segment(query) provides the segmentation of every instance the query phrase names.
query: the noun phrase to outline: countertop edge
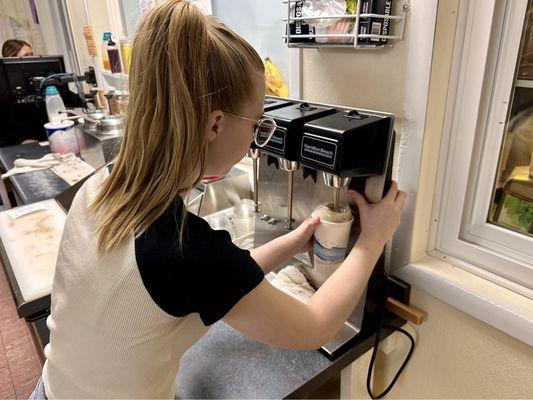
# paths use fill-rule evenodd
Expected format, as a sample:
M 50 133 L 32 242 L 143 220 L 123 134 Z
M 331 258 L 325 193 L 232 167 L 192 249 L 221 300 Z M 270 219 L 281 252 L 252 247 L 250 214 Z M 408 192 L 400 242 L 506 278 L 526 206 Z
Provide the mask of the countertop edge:
M 377 330 L 372 329 L 372 333 L 360 342 L 356 343 L 337 358 L 333 360 L 331 365 L 316 375 L 304 384 L 283 397 L 288 399 L 307 398 L 317 390 L 324 384 L 360 357 L 373 347 Z M 396 327 L 401 327 L 406 321 L 398 317 L 387 321 L 387 324 Z M 381 335 L 381 341 L 394 332 L 393 330 L 384 328 Z

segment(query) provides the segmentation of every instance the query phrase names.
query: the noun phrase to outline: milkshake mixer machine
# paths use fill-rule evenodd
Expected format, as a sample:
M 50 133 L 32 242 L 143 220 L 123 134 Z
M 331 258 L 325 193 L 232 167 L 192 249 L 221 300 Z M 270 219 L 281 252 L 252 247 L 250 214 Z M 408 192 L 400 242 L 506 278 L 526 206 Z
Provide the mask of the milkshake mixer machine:
M 388 113 L 270 97 L 266 97 L 264 115 L 276 120 L 277 128 L 269 142 L 263 147 L 252 146 L 250 152 L 253 162 L 253 189 L 256 214 L 254 236 L 254 246 L 259 246 L 297 227 L 305 218 L 309 217 L 316 206 L 327 201 L 337 208 L 342 204 L 351 204 L 353 214 L 358 214 L 347 189 L 352 188 L 364 194 L 369 202 L 377 202 L 382 198 L 390 183 L 392 164 L 394 134 L 393 130 L 394 116 Z M 327 354 L 333 356 L 360 331 L 365 307 L 366 292 L 339 334 L 321 349 Z M 297 261 L 309 281 L 317 289 L 322 281 L 313 267 L 313 254 L 300 254 L 288 263 Z M 351 249 L 359 234 L 359 225 L 353 222 L 347 252 Z M 385 267 L 382 262 L 376 269 Z

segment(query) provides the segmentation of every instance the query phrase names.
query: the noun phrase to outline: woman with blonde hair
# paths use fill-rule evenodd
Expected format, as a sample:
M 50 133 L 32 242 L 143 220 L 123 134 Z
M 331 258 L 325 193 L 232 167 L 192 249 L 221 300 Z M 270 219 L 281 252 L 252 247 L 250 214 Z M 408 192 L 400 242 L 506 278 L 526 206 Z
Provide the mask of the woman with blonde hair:
M 382 202 L 370 206 L 360 194 L 353 193 L 360 211 L 362 233 L 346 260 L 305 305 L 270 285 L 264 275 L 292 256 L 311 248 L 311 238 L 319 220 L 310 218 L 291 232 L 249 252 L 234 246 L 227 231 L 213 231 L 204 220 L 186 211 L 182 200 L 203 175 L 223 175 L 243 157 L 253 140 L 266 140 L 273 131 L 272 122 L 262 118 L 265 89 L 264 69 L 260 58 L 252 47 L 229 29 L 205 16 L 187 1 L 170 0 L 152 10 L 142 21 L 134 40 L 130 76 L 130 100 L 124 139 L 117 159 L 110 172 L 105 169 L 88 180 L 76 195 L 66 221 L 53 283 L 51 313 L 47 322 L 50 332 L 50 342 L 45 349 L 46 361 L 34 397 L 173 398 L 176 392 L 175 381 L 181 355 L 207 331 L 209 325 L 221 320 L 253 339 L 274 346 L 304 350 L 316 349 L 334 336 L 355 306 L 384 245 L 398 226 L 405 196 L 394 184 Z

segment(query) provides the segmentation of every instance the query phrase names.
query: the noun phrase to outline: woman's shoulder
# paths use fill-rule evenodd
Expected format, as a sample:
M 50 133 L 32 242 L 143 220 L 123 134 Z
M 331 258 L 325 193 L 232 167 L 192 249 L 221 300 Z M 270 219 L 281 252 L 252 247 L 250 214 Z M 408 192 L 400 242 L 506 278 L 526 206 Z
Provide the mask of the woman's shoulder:
M 92 175 L 77 183 L 58 196 L 58 200 L 67 211 L 69 215 L 76 213 L 86 214 L 92 202 L 96 196 L 101 186 L 109 175 L 107 168 L 103 168 L 95 171 Z
M 183 210 L 184 204 L 182 198 L 176 198 L 168 208 L 142 233 L 135 239 L 139 242 L 147 241 L 154 248 L 160 249 L 164 247 L 174 252 L 177 243 L 181 243 L 181 249 L 190 249 L 195 248 L 204 243 L 220 240 L 219 236 L 204 219 L 188 211 Z

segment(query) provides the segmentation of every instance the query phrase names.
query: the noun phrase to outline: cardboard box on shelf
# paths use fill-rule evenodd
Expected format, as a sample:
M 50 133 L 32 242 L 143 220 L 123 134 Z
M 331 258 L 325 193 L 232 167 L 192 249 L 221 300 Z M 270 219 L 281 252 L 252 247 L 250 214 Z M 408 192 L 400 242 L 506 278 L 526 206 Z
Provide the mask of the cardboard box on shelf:
M 390 35 L 390 21 L 382 18 L 362 18 L 360 25 L 359 34 Z M 386 15 L 391 15 L 392 11 L 392 0 L 363 0 L 362 4 L 361 13 L 368 13 Z M 363 38 L 358 43 L 362 45 L 385 45 L 388 41 L 387 39 Z
M 302 20 L 292 22 L 288 25 L 291 37 L 290 38 L 289 43 L 315 43 L 315 38 L 298 37 L 298 35 L 304 35 L 315 34 L 315 29 Z M 291 17 L 298 18 L 302 17 L 302 11 L 304 0 L 294 3 L 294 10 L 291 9 Z

